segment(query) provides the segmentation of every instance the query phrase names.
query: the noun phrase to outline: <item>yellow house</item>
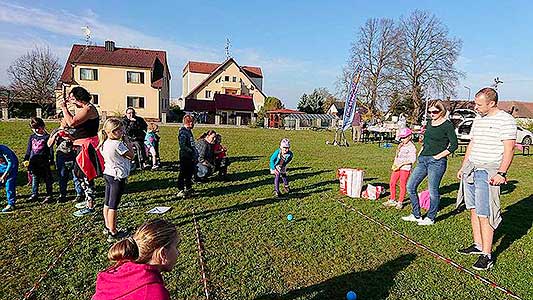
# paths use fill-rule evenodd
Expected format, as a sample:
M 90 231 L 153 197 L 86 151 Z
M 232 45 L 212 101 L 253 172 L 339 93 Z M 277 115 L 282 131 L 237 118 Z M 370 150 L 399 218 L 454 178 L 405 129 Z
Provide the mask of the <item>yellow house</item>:
M 262 90 L 263 86 L 263 75 L 260 67 L 239 66 L 233 58 L 229 58 L 223 64 L 189 61 L 183 69 L 182 82 L 182 97 L 185 103 L 184 111 L 197 113 L 201 116 L 200 121 L 208 123 L 223 124 L 246 125 L 253 121 L 259 109 L 263 106 L 266 97 Z
M 134 107 L 138 115 L 147 119 L 156 120 L 161 120 L 162 114 L 168 112 L 170 91 L 169 89 L 170 73 L 167 63 L 166 51 L 162 51 L 128 48 L 121 48 L 115 47 L 115 43 L 111 41 L 106 41 L 104 46 L 73 45 L 56 90 L 56 101 L 63 99 L 74 86 L 81 86 L 87 89 L 93 96 L 92 102 L 99 110 L 103 116 L 123 115 L 127 107 Z

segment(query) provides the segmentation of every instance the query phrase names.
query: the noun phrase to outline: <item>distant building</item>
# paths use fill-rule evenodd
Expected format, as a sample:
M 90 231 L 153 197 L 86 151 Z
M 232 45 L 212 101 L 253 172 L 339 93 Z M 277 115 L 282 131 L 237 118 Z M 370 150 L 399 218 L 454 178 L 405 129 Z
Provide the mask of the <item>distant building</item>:
M 253 121 L 258 111 L 264 104 L 266 96 L 263 92 L 263 75 L 260 67 L 239 66 L 232 57 L 221 64 L 204 62 L 189 61 L 183 69 L 182 82 L 182 87 L 185 111 L 199 113 L 207 123 L 244 125 Z
M 342 116 L 344 112 L 345 102 L 346 101 L 335 101 L 329 108 L 327 111 L 327 114 L 331 114 L 339 116 Z
M 100 111 L 104 115 L 123 115 L 127 107 L 134 107 L 138 115 L 148 119 L 161 120 L 162 113 L 168 113 L 170 91 L 169 82 L 171 77 L 167 62 L 167 56 L 165 51 L 115 47 L 114 41 L 106 41 L 104 46 L 73 45 L 56 90 L 56 97 L 58 101 L 64 98 L 74 86 L 81 86 L 87 89 L 93 96 L 92 102 Z

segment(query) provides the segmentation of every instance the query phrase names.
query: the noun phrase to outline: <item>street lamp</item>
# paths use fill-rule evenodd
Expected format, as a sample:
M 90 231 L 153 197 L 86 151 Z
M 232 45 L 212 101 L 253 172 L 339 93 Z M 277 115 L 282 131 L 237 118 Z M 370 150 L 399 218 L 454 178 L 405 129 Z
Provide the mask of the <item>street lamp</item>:
M 470 87 L 466 86 L 463 87 L 468 90 L 468 101 L 470 101 L 471 91 Z

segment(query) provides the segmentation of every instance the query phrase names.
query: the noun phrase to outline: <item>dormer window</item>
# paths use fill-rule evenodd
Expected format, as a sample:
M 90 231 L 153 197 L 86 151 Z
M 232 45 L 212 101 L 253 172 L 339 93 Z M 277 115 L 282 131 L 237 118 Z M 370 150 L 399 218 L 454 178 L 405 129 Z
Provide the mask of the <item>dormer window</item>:
M 228 82 L 230 81 L 230 77 L 229 76 L 225 76 L 224 79 L 227 83 Z

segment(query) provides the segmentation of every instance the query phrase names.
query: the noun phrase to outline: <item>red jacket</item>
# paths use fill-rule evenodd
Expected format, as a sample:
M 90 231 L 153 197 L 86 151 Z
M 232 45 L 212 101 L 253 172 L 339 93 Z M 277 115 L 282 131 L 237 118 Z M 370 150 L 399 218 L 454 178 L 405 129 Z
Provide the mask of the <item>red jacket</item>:
M 96 300 L 120 299 L 123 300 L 170 300 L 169 292 L 166 289 L 160 271 L 154 266 L 143 264 L 139 264 L 129 261 L 117 266 L 113 266 L 99 273 L 97 277 L 96 286 L 96 292 L 91 299 Z

